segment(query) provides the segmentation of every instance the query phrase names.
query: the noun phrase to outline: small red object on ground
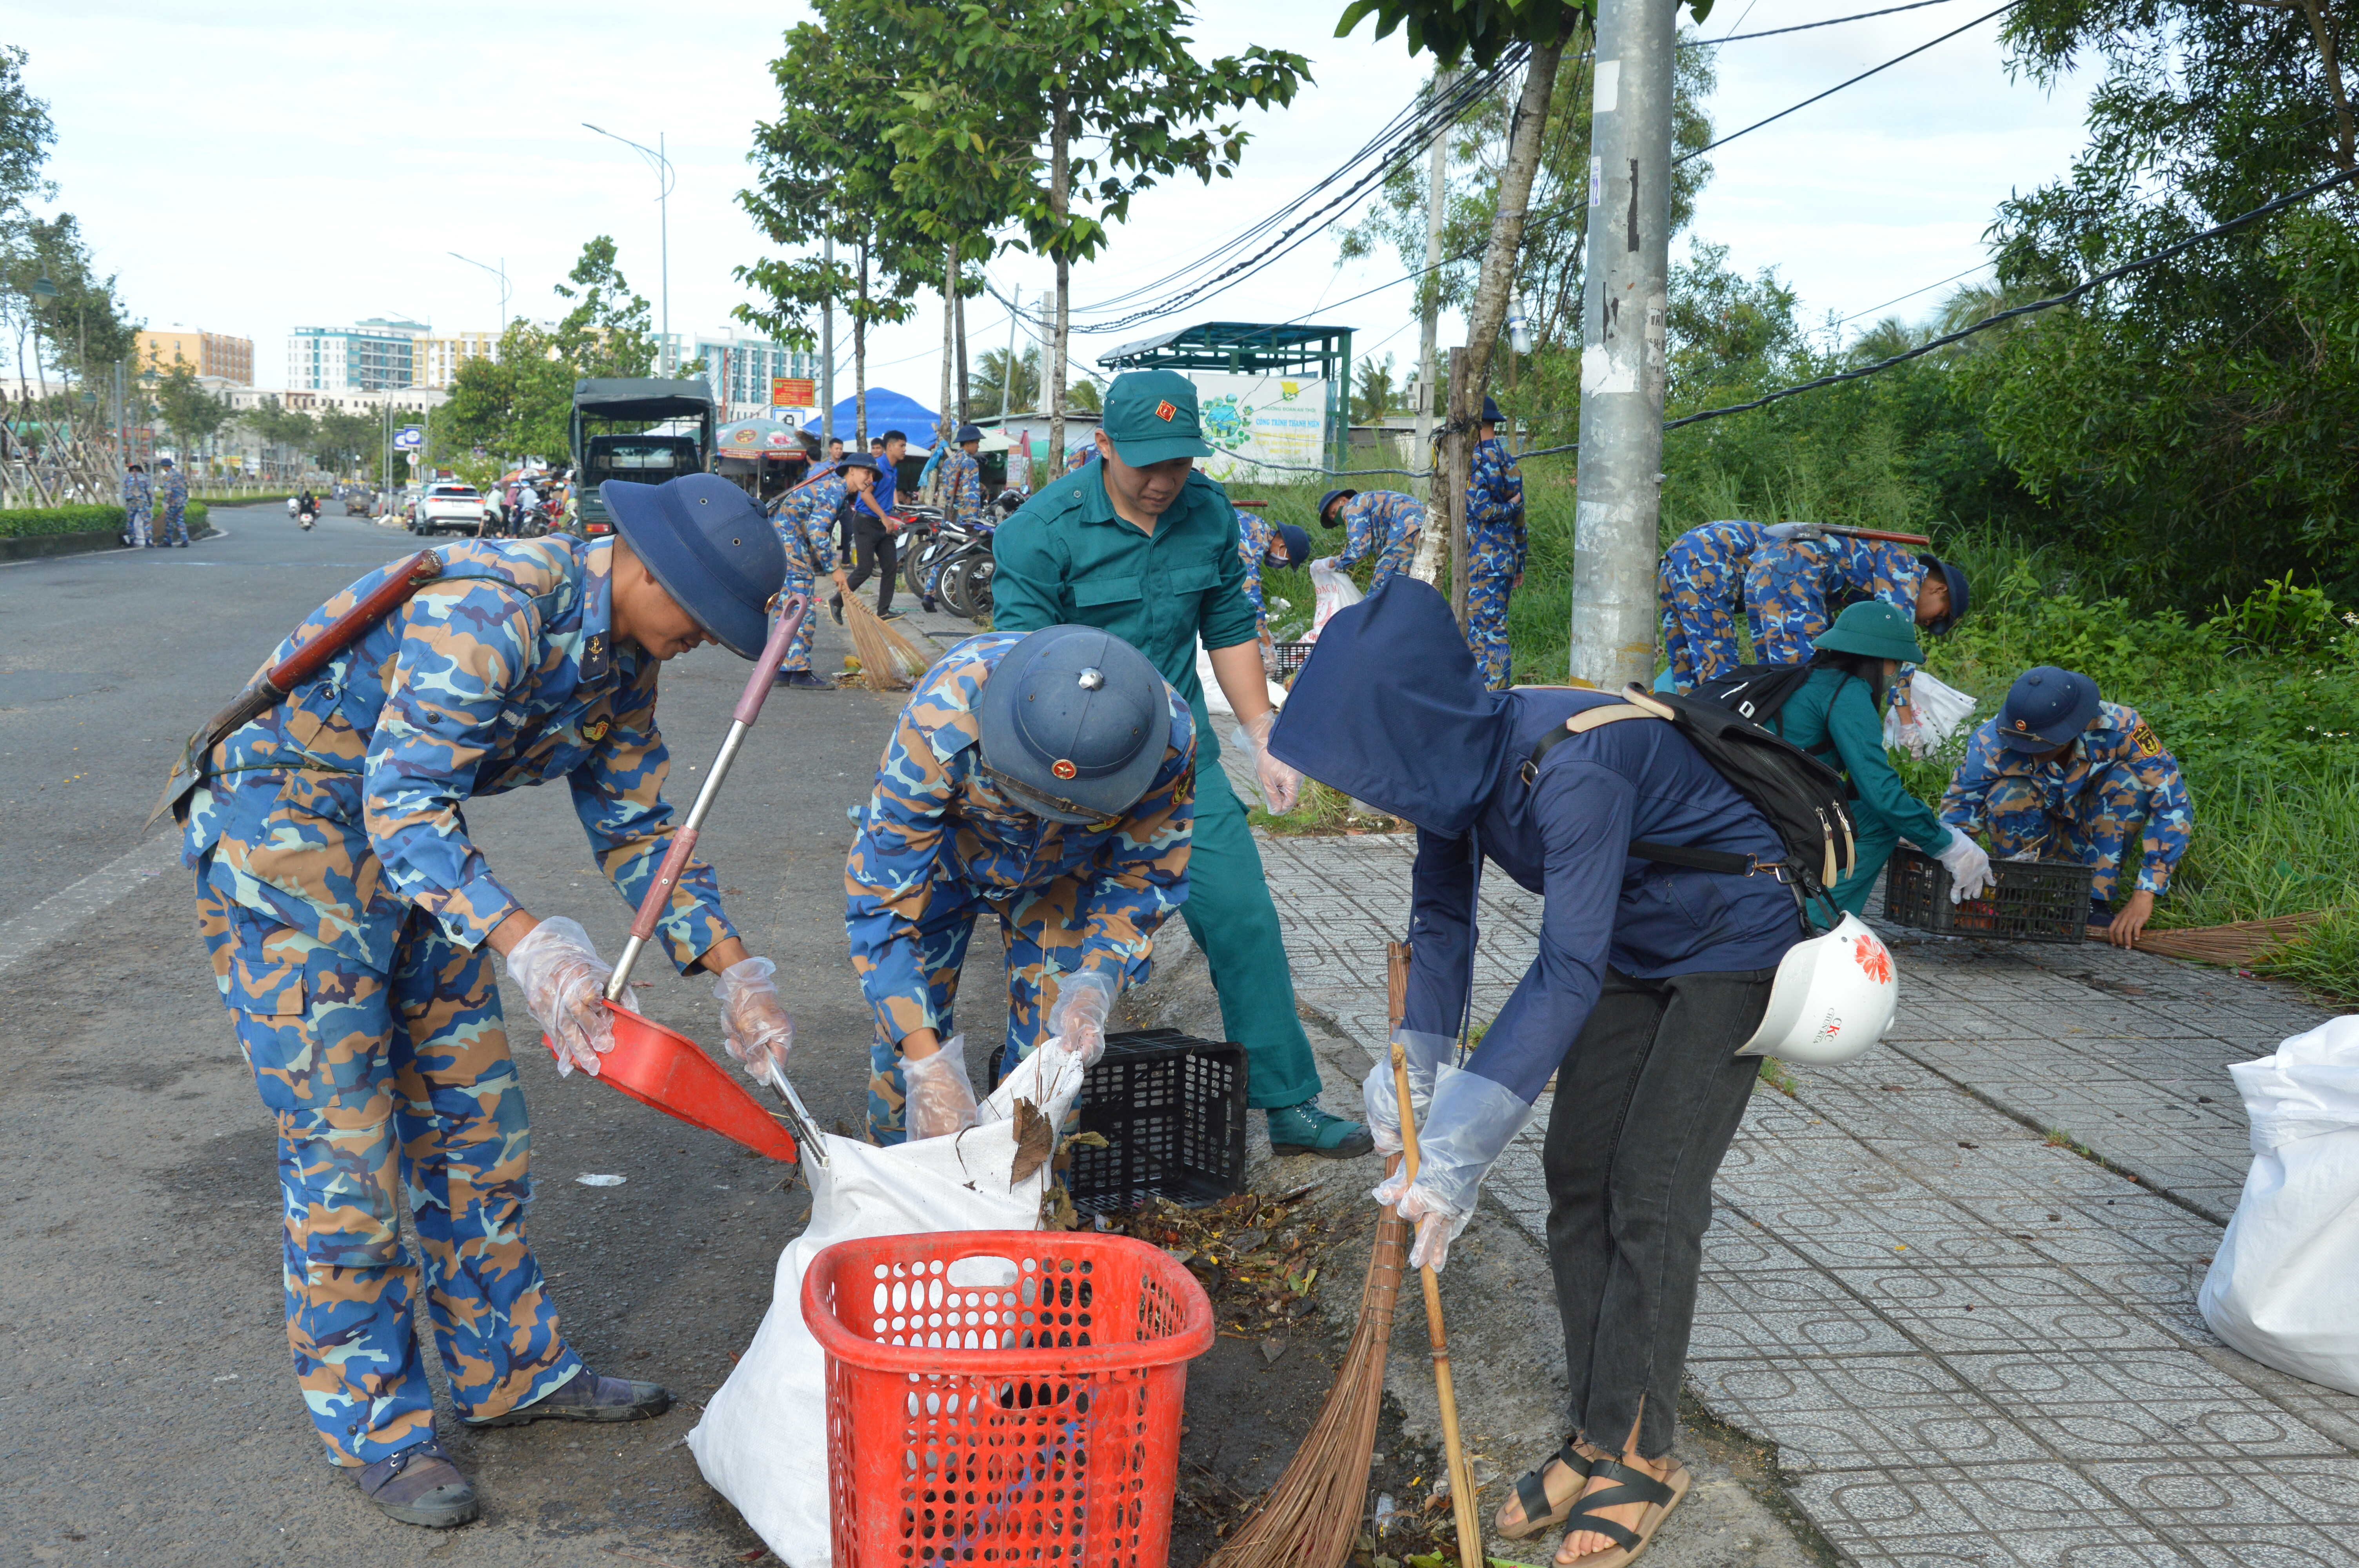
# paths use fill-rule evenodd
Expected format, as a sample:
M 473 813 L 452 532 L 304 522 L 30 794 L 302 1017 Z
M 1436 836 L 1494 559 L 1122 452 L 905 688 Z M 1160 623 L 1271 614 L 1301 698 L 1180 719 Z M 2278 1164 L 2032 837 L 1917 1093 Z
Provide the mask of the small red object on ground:
M 723 1136 L 769 1158 L 790 1162 L 798 1160 L 798 1147 L 791 1134 L 724 1068 L 690 1039 L 609 1001 L 616 1044 L 613 1051 L 599 1057 L 600 1078 L 636 1099 L 690 1125 Z M 553 1054 L 556 1047 L 543 1035 Z
M 840 1243 L 820 1253 L 804 1274 L 801 1314 L 826 1354 L 832 1557 L 835 1568 L 928 1568 L 949 1563 L 1053 1562 L 1165 1568 L 1174 1499 L 1187 1361 L 1211 1348 L 1214 1331 L 1210 1303 L 1197 1281 L 1165 1250 L 1124 1237 L 1084 1233 L 1005 1231 L 893 1236 Z

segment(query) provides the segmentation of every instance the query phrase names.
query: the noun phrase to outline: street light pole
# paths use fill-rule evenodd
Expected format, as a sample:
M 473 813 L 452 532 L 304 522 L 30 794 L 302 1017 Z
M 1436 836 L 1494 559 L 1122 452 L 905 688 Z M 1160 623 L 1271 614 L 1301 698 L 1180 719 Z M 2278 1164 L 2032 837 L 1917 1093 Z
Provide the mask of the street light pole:
M 501 258 L 497 269 L 453 252 L 448 252 L 451 256 L 467 264 L 494 274 L 498 278 L 500 287 L 500 330 L 504 338 L 508 317 L 507 313 L 511 292 L 510 285 L 505 271 L 505 257 Z
M 658 147 L 653 149 L 583 121 L 583 127 L 633 148 L 647 161 L 658 178 L 661 330 L 665 348 L 669 350 L 670 342 L 669 318 L 668 262 L 668 197 L 676 181 L 675 171 L 664 150 L 665 135 L 659 132 Z

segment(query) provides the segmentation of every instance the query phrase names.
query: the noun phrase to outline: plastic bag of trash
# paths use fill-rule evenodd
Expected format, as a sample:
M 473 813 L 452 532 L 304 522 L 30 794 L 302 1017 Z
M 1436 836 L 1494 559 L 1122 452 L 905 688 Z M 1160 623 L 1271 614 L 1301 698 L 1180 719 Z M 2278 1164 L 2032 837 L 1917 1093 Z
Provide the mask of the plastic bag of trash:
M 803 1233 L 785 1248 L 776 1267 L 772 1303 L 750 1346 L 686 1439 L 702 1474 L 789 1568 L 829 1568 L 832 1550 L 824 1355 L 799 1314 L 804 1271 L 821 1249 L 841 1240 L 965 1230 L 1035 1230 L 1050 1174 L 1043 1149 L 1027 1150 L 1018 1141 L 1014 1108 L 1019 1097 L 1040 1107 L 1047 1129 L 1060 1125 L 1080 1091 L 1085 1071 L 1075 1058 L 1045 1048 L 1017 1065 L 977 1109 L 983 1120 L 962 1134 L 880 1148 L 852 1139 L 824 1135 L 828 1164 L 807 1161 L 803 1168 L 812 1192 L 811 1219 Z M 1039 1081 L 1044 1058 L 1054 1075 L 1044 1087 Z
M 2274 1055 L 2230 1066 L 2245 1105 L 2255 1158 L 2233 1217 L 2199 1292 L 2198 1304 L 2206 1323 L 2225 1343 L 2265 1365 L 2345 1392 L 2359 1393 L 2359 1314 L 2351 1306 L 2354 1283 L 2359 1281 L 2359 1017 L 2343 1017 L 2285 1041 Z
M 1975 699 L 1940 681 L 1920 669 L 1908 676 L 1908 690 L 1916 721 L 1912 726 L 1901 723 L 1897 704 L 1886 711 L 1883 739 L 1887 749 L 1903 749 L 1918 759 L 1928 757 L 1971 719 L 1976 706 Z
M 1321 560 L 1313 560 L 1309 568 L 1315 592 L 1315 605 L 1312 624 L 1304 640 L 1315 642 L 1329 618 L 1337 611 L 1360 601 L 1363 595 L 1350 576 Z

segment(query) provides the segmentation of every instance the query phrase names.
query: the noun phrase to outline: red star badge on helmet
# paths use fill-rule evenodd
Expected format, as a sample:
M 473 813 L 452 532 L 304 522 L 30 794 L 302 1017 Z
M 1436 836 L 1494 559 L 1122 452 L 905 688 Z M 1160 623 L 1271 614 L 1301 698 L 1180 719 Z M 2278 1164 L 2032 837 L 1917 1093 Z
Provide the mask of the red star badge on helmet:
M 1069 781 L 1077 776 L 1078 769 L 1072 762 L 1067 759 L 1059 759 L 1052 763 L 1050 771 L 1060 780 Z

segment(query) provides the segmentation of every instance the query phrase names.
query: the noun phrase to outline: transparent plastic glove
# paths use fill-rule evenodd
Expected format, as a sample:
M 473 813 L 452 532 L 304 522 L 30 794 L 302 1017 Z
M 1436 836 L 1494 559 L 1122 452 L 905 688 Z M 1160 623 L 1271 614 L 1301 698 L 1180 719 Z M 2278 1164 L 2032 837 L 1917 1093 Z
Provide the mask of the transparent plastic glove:
M 1405 1047 L 1412 1110 L 1421 1128 L 1428 1115 L 1437 1068 L 1450 1058 L 1453 1043 L 1450 1037 L 1403 1029 L 1395 1030 L 1392 1040 Z M 1378 1153 L 1388 1157 L 1402 1150 L 1397 1088 L 1388 1051 L 1364 1080 L 1363 1091 L 1365 1119 Z
M 1065 1050 L 1080 1057 L 1085 1067 L 1095 1064 L 1104 1051 L 1104 1022 L 1116 994 L 1114 978 L 1101 970 L 1082 970 L 1059 977 L 1059 996 L 1048 1017 L 1048 1031 Z
M 603 1005 L 603 991 L 613 968 L 599 957 L 583 926 L 567 916 L 543 920 L 506 954 L 507 975 L 524 990 L 529 1012 L 555 1045 L 559 1074 L 568 1076 L 577 1067 L 594 1077 L 600 1074 L 599 1055 L 614 1048 L 611 1016 Z M 636 994 L 626 989 L 621 1005 L 636 1011 Z
M 1496 1082 L 1443 1062 L 1437 1066 L 1430 1112 L 1419 1130 L 1419 1172 L 1414 1184 L 1406 1180 L 1407 1162 L 1373 1192 L 1375 1199 L 1418 1225 L 1418 1237 L 1411 1254 L 1412 1266 L 1441 1268 L 1449 1245 L 1471 1220 L 1482 1179 L 1499 1155 L 1530 1120 L 1535 1108 Z
M 1938 852 L 1938 858 L 1951 874 L 1951 898 L 1954 903 L 1979 896 L 1982 892 L 1995 885 L 1995 878 L 1989 855 L 1966 834 L 1953 831 L 1950 845 Z
M 1284 815 L 1293 810 L 1299 799 L 1302 775 L 1299 771 L 1274 758 L 1267 750 L 1267 739 L 1277 720 L 1277 711 L 1271 708 L 1240 730 L 1252 745 L 1257 781 L 1269 810 L 1275 815 Z
M 1314 569 L 1329 572 L 1337 570 L 1338 557 L 1331 556 L 1317 558 L 1306 565 L 1306 569 Z
M 715 978 L 712 992 L 722 1006 L 724 1044 L 730 1054 L 743 1064 L 748 1076 L 764 1082 L 773 1064 L 783 1074 L 794 1040 L 794 1027 L 772 979 L 777 965 L 767 957 L 752 957 L 727 968 Z
M 926 1057 L 903 1057 L 901 1065 L 905 1093 L 905 1127 L 908 1139 L 914 1141 L 954 1134 L 973 1126 L 977 1119 L 975 1097 L 963 1063 L 963 1034 L 960 1033 L 942 1043 L 935 1053 Z

